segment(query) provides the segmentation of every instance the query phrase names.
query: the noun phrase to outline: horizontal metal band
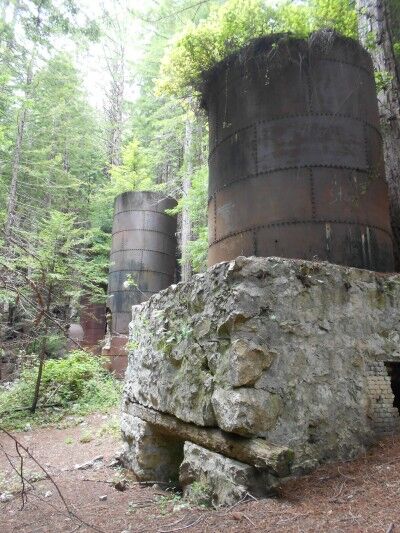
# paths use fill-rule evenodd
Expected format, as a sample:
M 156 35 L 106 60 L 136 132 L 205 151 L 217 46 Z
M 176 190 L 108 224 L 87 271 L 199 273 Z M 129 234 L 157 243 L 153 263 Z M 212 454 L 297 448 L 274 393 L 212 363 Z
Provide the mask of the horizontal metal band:
M 309 220 L 288 221 L 284 221 L 253 226 L 234 232 L 230 233 L 219 239 L 215 240 L 210 244 L 209 243 L 209 248 L 221 242 L 222 241 L 241 234 L 256 231 L 263 228 L 272 228 L 276 227 L 292 225 L 311 224 L 319 224 L 317 225 L 326 224 L 341 224 L 348 225 L 363 226 L 377 230 L 382 232 L 389 236 L 392 241 L 393 239 L 391 232 L 383 228 L 377 226 L 359 222 L 346 220 L 326 219 L 307 219 Z
M 132 231 L 151 232 L 166 236 L 167 237 L 172 240 L 175 240 L 175 236 L 173 236 L 167 233 L 156 230 L 147 229 L 139 228 L 129 228 L 121 230 L 112 233 L 112 237 L 120 233 Z
M 336 63 L 341 63 L 362 71 L 368 75 L 371 79 L 373 76 L 373 71 L 366 68 L 366 67 L 346 61 L 340 60 L 335 58 L 318 56 L 311 56 L 312 60 L 323 61 L 328 61 Z M 246 78 L 242 75 L 242 71 L 240 74 L 236 76 L 229 79 L 230 84 L 237 82 L 237 80 Z M 219 88 L 219 90 L 215 94 L 219 96 L 221 92 L 226 91 L 226 86 Z M 310 68 L 310 64 L 308 64 L 309 71 L 314 69 Z M 296 64 L 293 61 L 292 64 Z M 226 85 L 226 81 L 225 84 Z
M 139 251 L 156 253 L 168 256 L 168 257 L 172 257 L 176 258 L 176 254 L 169 254 L 169 253 L 151 249 L 143 248 L 125 248 L 123 249 L 115 250 L 111 252 L 110 251 L 110 256 L 116 253 L 118 253 L 130 251 Z
M 268 176 L 273 173 L 282 171 L 302 169 L 325 168 L 332 168 L 342 170 L 355 170 L 358 172 L 368 175 L 369 171 L 362 169 L 356 169 L 356 168 L 338 165 L 328 165 L 321 164 L 317 165 L 292 166 L 288 167 L 276 168 L 269 170 L 250 174 L 232 181 L 214 190 L 213 194 L 208 198 L 208 204 L 210 203 L 214 196 L 224 189 L 227 189 L 234 185 L 238 183 L 252 179 L 258 179 L 264 176 Z M 385 183 L 386 183 L 383 177 L 379 178 Z
M 352 67 L 360 70 L 368 74 L 368 76 L 372 78 L 373 74 L 373 69 L 369 70 L 368 68 L 364 67 L 359 64 L 355 64 L 348 61 L 345 61 L 334 58 L 327 57 L 315 56 L 316 57 L 312 57 L 312 59 L 316 59 L 319 61 L 328 61 L 338 63 L 342 63 L 348 65 Z
M 159 271 L 148 269 L 133 270 L 131 269 L 121 269 L 117 270 L 109 270 L 109 274 L 113 273 L 124 272 L 136 273 L 136 272 L 140 273 L 144 272 L 148 272 L 166 275 L 166 276 L 170 276 L 174 277 L 174 273 L 168 272 Z
M 174 219 L 172 215 L 169 215 L 162 211 L 159 211 L 147 209 L 139 210 L 141 209 L 131 209 L 129 210 L 117 211 L 114 213 L 114 217 L 120 214 L 127 213 L 134 213 L 138 212 L 140 213 L 144 212 L 143 213 L 149 212 L 147 213 L 153 213 L 163 215 L 170 218 L 170 219 Z M 173 209 L 171 208 L 165 208 L 168 209 Z
M 255 127 L 256 125 L 261 124 L 275 122 L 281 120 L 300 118 L 319 117 L 344 118 L 357 121 L 375 130 L 375 131 L 379 136 L 382 142 L 382 135 L 380 129 L 373 124 L 359 117 L 344 114 L 328 113 L 313 113 L 311 112 L 307 114 L 289 114 L 281 115 L 268 119 L 263 119 L 255 121 L 248 125 L 237 129 L 225 137 L 216 144 L 210 152 L 208 158 L 208 163 L 218 147 L 232 137 L 241 132 Z

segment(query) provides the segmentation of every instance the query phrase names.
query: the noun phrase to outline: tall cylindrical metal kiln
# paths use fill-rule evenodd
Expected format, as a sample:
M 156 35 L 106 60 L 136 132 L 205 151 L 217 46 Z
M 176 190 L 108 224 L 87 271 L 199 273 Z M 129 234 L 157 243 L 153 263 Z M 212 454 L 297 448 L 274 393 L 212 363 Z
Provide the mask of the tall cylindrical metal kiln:
M 241 255 L 272 256 L 326 260 L 340 264 L 382 271 L 393 271 L 393 251 L 377 101 L 372 64 L 369 54 L 356 42 L 324 30 L 303 41 L 280 36 L 259 39 L 215 67 L 208 75 L 203 86 L 203 104 L 208 113 L 210 134 L 209 185 L 209 265 Z
M 127 334 L 133 305 L 143 302 L 152 295 L 167 287 L 175 281 L 176 261 L 176 218 L 165 213 L 165 210 L 175 207 L 176 203 L 173 199 L 163 197 L 160 193 L 150 192 L 126 192 L 115 198 L 112 237 L 112 247 L 110 257 L 111 265 L 109 275 L 108 299 L 112 317 L 111 334 Z

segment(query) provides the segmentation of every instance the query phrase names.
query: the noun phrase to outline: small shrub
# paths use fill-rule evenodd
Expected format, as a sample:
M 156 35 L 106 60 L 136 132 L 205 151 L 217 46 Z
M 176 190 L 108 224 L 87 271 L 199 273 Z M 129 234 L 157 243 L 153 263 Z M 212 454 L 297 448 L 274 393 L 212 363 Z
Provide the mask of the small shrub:
M 189 486 L 187 491 L 185 497 L 190 503 L 194 505 L 208 507 L 211 505 L 212 495 L 212 490 L 210 486 L 205 483 L 196 481 Z
M 121 434 L 121 430 L 119 417 L 115 416 L 113 416 L 106 422 L 101 426 L 98 432 L 98 436 L 106 436 L 108 435 L 115 438 L 119 438 Z
M 83 443 L 88 443 L 92 441 L 94 437 L 90 431 L 86 431 L 80 436 L 79 441 L 79 442 L 85 444 Z
M 37 373 L 37 366 L 23 371 L 19 380 L 8 390 L 0 391 L 0 423 L 3 427 L 11 429 L 21 429 L 28 423 L 36 425 L 44 425 L 59 421 L 67 414 L 83 415 L 97 411 L 106 411 L 119 404 L 122 386 L 115 378 L 104 369 L 101 359 L 82 351 L 74 351 L 64 358 L 57 360 L 53 359 L 46 361 L 44 366 L 38 408 L 34 415 L 29 410 L 33 396 Z M 50 409 L 45 406 L 57 406 Z

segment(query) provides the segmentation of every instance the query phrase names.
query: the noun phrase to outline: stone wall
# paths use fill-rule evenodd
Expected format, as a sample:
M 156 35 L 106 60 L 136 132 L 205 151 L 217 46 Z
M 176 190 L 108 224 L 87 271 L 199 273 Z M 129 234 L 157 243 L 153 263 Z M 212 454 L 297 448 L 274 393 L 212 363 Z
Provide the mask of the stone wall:
M 384 361 L 400 361 L 399 335 L 400 331 L 400 276 L 380 274 L 331 264 L 274 258 L 239 258 L 233 261 L 219 264 L 188 282 L 172 286 L 133 309 L 133 318 L 130 328 L 130 349 L 123 404 L 123 431 L 126 443 L 125 463 L 144 477 L 163 476 L 159 466 L 146 468 L 146 455 L 159 443 L 161 462 L 169 465 L 164 474 L 169 478 L 183 459 L 181 470 L 189 471 L 187 455 L 199 457 L 201 452 L 184 441 L 204 448 L 204 453 L 220 453 L 221 460 L 240 461 L 244 465 L 255 466 L 269 476 L 266 490 L 274 486 L 276 479 L 304 472 L 324 461 L 352 458 L 380 435 L 398 430 L 400 420 Z M 243 450 L 257 445 L 263 459 L 258 465 L 254 455 L 231 453 L 232 446 L 220 446 L 212 435 L 226 441 L 234 437 L 241 440 Z M 219 504 L 230 500 L 215 489 L 213 493 Z M 152 445 L 140 446 L 143 436 L 152 436 Z M 269 459 L 273 456 L 286 464 L 282 469 Z M 212 484 L 211 477 L 203 471 L 201 478 Z M 170 459 L 165 461 L 165 451 L 171 449 Z M 135 457 L 141 460 L 140 470 Z

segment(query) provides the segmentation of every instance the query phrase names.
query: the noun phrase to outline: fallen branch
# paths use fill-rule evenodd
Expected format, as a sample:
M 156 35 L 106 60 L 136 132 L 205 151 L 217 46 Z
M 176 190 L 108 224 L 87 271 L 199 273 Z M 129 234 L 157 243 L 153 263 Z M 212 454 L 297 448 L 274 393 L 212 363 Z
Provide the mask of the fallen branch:
M 59 497 L 69 516 L 74 519 L 98 533 L 105 533 L 104 531 L 88 523 L 71 510 L 57 484 L 51 475 L 30 452 L 27 447 L 23 445 L 7 430 L 0 426 L 0 430 L 11 439 L 16 447 L 17 453 L 20 460 L 20 468 L 18 471 L 13 464 L 14 470 L 18 473 L 23 488 L 22 493 L 26 503 L 26 490 L 25 486 L 26 480 L 23 469 L 23 458 L 20 450 L 23 450 L 28 457 L 34 462 L 45 475 L 46 477 L 51 483 L 55 489 Z M 2 447 L 3 451 L 4 453 L 4 447 Z
M 182 530 L 187 529 L 196 525 L 205 517 L 201 516 L 196 520 L 187 525 L 172 529 L 161 529 L 157 530 L 157 533 L 171 533 L 173 532 Z

